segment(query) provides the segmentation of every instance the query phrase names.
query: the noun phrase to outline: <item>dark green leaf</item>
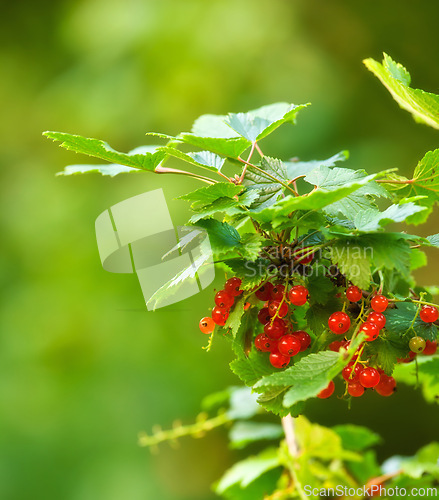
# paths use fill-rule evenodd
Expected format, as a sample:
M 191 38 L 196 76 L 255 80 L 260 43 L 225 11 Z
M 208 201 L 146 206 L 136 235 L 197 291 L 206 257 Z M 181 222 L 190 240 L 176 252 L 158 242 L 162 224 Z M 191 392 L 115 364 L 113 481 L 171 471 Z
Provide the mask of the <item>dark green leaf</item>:
M 381 442 L 381 439 L 379 435 L 365 427 L 349 424 L 345 424 L 343 425 L 339 425 L 332 428 L 341 438 L 343 447 L 348 450 L 358 452 L 362 451 Z
M 418 308 L 415 304 L 407 302 L 398 302 L 395 309 L 388 309 L 384 314 L 386 317 L 386 329 L 390 332 L 392 332 L 401 336 L 411 332 L 412 336 L 417 335 L 427 340 L 433 341 L 436 340 L 438 331 L 436 326 L 433 324 L 423 322 L 418 315 L 413 323 Z

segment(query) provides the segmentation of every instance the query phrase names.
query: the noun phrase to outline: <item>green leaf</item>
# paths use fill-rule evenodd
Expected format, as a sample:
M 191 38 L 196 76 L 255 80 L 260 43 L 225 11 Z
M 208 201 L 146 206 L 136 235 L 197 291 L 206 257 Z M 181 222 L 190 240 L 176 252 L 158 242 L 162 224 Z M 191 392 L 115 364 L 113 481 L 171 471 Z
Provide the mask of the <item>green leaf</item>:
M 327 300 L 324 304 L 320 304 L 316 302 L 311 304 L 307 311 L 305 316 L 308 326 L 312 331 L 315 335 L 320 336 L 322 332 L 328 329 L 328 319 L 331 314 L 336 311 L 341 309 L 341 300 L 334 297 Z
M 231 270 L 233 275 L 242 279 L 242 283 L 241 288 L 244 290 L 251 290 L 267 278 L 267 268 L 271 261 L 264 259 L 257 259 L 254 261 L 243 259 L 229 259 L 222 262 Z
M 285 396 L 283 403 L 286 408 L 291 406 L 300 401 L 304 401 L 315 396 L 342 370 L 344 365 L 343 360 L 340 354 L 330 351 L 325 351 L 315 354 L 310 354 L 304 357 L 297 363 L 283 371 L 267 376 L 255 384 L 254 388 L 277 387 L 290 387 Z
M 231 258 L 235 256 L 245 259 L 255 260 L 259 253 L 261 246 L 265 243 L 265 239 L 260 235 L 256 233 L 246 234 L 241 237 L 237 230 L 232 226 L 225 222 L 220 222 L 215 219 L 198 220 L 196 226 L 201 227 L 207 231 L 215 258 Z
M 253 349 L 251 349 L 248 356 L 241 356 L 230 363 L 230 367 L 233 373 L 239 377 L 246 385 L 251 386 L 255 384 L 262 377 L 273 373 L 275 370 L 270 363 L 267 356 Z
M 254 169 L 249 165 L 244 178 L 244 183 L 250 191 L 256 190 L 258 194 L 257 200 L 250 206 L 253 208 L 257 207 L 262 208 L 272 205 L 276 200 L 281 191 L 285 189 L 282 184 L 287 184 L 289 180 L 285 165 L 281 160 L 263 156 L 260 167 L 264 172 Z M 275 179 L 279 181 L 277 183 Z
M 75 152 L 102 159 L 109 162 L 138 169 L 150 171 L 154 171 L 166 155 L 163 151 L 156 150 L 157 146 L 145 147 L 142 148 L 143 153 L 136 153 L 133 151 L 128 154 L 119 152 L 111 148 L 107 143 L 97 139 L 87 138 L 81 136 L 58 132 L 47 131 L 42 134 L 55 141 L 62 141 L 60 146 Z M 87 172 L 94 170 L 86 170 Z M 79 174 L 79 171 L 74 172 Z
M 418 307 L 417 305 L 409 302 L 397 302 L 396 308 L 386 310 L 384 314 L 386 317 L 386 330 L 392 332 L 401 336 L 411 332 L 413 337 L 415 334 L 420 336 L 426 340 L 432 341 L 436 340 L 438 331 L 437 327 L 433 324 L 423 322 L 418 315 L 413 323 Z
M 350 240 L 338 240 L 333 243 L 330 249 L 331 253 L 330 258 L 333 264 L 337 266 L 342 274 L 346 275 L 347 280 L 350 281 L 355 285 L 363 289 L 369 289 L 371 278 L 370 268 L 371 264 L 370 257 L 370 252 L 366 246 L 361 241 L 357 240 L 353 242 Z
M 419 206 L 411 202 L 397 205 L 392 205 L 382 212 L 375 209 L 369 209 L 358 212 L 354 217 L 353 221 L 357 230 L 367 232 L 376 231 L 389 223 L 402 222 L 406 220 L 410 216 L 421 211 L 426 210 L 426 207 Z
M 219 182 L 214 184 L 203 187 L 179 197 L 178 199 L 196 202 L 191 206 L 195 208 L 209 204 L 223 197 L 232 199 L 242 191 L 242 187 L 228 182 Z
M 219 172 L 223 166 L 226 159 L 210 151 L 188 152 L 189 153 L 183 152 L 173 147 L 165 146 L 158 149 L 164 153 L 164 154 L 178 158 L 191 164 L 212 171 Z
M 238 484 L 241 488 L 245 488 L 254 481 L 266 472 L 280 466 L 280 461 L 278 449 L 274 448 L 269 448 L 257 455 L 249 457 L 237 463 L 230 468 L 220 480 L 216 487 L 216 493 L 222 494 L 233 485 Z
M 56 176 L 67 176 L 86 173 L 99 173 L 104 176 L 108 176 L 113 177 L 119 174 L 123 173 L 140 172 L 141 170 L 123 165 L 113 164 L 105 165 L 81 164 L 79 165 L 69 165 L 65 167 L 63 171 L 57 173 Z
M 398 358 L 405 358 L 408 353 L 408 346 L 407 342 L 402 341 L 400 337 L 394 333 L 393 333 L 384 330 L 376 340 L 367 344 L 367 355 L 373 356 L 374 362 L 381 368 L 382 368 L 387 375 L 392 375 L 395 366 Z
M 244 307 L 245 301 L 243 297 L 240 297 L 234 306 L 232 311 L 231 311 L 224 327 L 226 330 L 230 330 L 233 337 L 235 337 L 241 324 L 241 320 L 244 313 Z
M 420 162 L 419 162 L 414 171 L 413 178 L 410 184 L 410 190 L 407 196 L 422 196 L 418 203 L 422 206 L 426 207 L 427 209 L 408 218 L 408 223 L 418 224 L 426 221 L 433 208 L 439 201 L 439 149 L 427 152 Z
M 303 176 L 315 169 L 322 166 L 331 167 L 335 166 L 338 162 L 347 160 L 349 156 L 349 152 L 345 150 L 340 152 L 333 156 L 325 160 L 297 161 L 293 161 L 283 162 L 287 169 L 288 179 L 294 179 Z
M 336 432 L 341 438 L 343 448 L 351 451 L 360 452 L 382 442 L 381 437 L 371 430 L 365 427 L 351 424 L 343 424 L 332 427 L 332 430 Z
M 331 168 L 324 165 L 312 171 L 305 177 L 305 181 L 322 189 L 329 191 L 337 191 L 342 187 L 363 181 L 357 190 L 345 196 L 324 207 L 324 212 L 331 216 L 336 216 L 341 214 L 349 219 L 353 219 L 358 212 L 364 210 L 368 210 L 375 207 L 372 197 L 388 197 L 387 191 L 373 180 L 364 170 L 359 170 L 355 171 L 347 168 L 341 168 L 339 167 Z
M 364 62 L 367 68 L 375 74 L 389 91 L 402 109 L 409 111 L 417 121 L 428 125 L 435 128 L 439 128 L 439 96 L 431 93 L 409 87 L 410 83 L 410 76 L 406 69 L 400 64 L 393 61 L 391 57 L 384 53 L 384 57 L 382 65 L 373 59 L 366 59 Z
M 271 222 L 274 228 L 276 225 L 276 218 L 289 215 L 292 212 L 298 210 L 311 210 L 316 211 L 323 208 L 328 205 L 344 198 L 372 180 L 379 174 L 375 174 L 350 182 L 346 182 L 344 185 L 332 190 L 328 190 L 324 188 L 319 188 L 306 195 L 296 197 L 292 196 L 288 196 L 278 201 L 272 205 L 259 211 L 252 211 L 251 216 L 255 219 L 262 222 Z
M 308 106 L 308 104 L 302 105 L 296 105 L 285 103 L 278 103 L 269 105 L 244 113 L 230 113 L 225 120 L 230 127 L 241 136 L 252 142 L 263 139 L 281 125 L 287 122 L 295 123 L 296 114 L 302 109 Z
M 253 442 L 265 440 L 273 440 L 280 439 L 284 435 L 283 430 L 281 425 L 262 422 L 253 422 L 238 422 L 234 424 L 229 433 L 229 438 L 232 449 L 241 449 Z
M 333 284 L 329 278 L 325 276 L 314 273 L 307 278 L 306 282 L 306 286 L 308 290 L 310 297 L 314 303 L 323 305 L 327 303 L 330 298 L 335 295 L 335 288 Z
M 273 388 L 259 395 L 257 402 L 266 410 L 282 418 L 288 415 L 295 417 L 303 413 L 305 406 L 305 402 L 300 402 L 286 409 L 283 405 L 283 400 L 285 395 L 286 389 L 281 389 Z

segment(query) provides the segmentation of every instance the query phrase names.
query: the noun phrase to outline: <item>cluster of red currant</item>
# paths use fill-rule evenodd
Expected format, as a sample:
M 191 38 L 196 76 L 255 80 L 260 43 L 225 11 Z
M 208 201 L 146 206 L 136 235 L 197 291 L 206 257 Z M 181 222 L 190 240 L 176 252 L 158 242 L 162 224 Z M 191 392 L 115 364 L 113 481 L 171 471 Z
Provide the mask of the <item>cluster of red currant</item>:
M 293 327 L 292 323 L 284 319 L 287 315 L 289 311 L 288 303 L 297 306 L 302 306 L 307 302 L 308 296 L 308 290 L 304 287 L 300 285 L 293 286 L 288 291 L 283 284 L 278 284 L 274 285 L 267 281 L 263 286 L 256 291 L 255 295 L 260 301 L 264 302 L 264 307 L 258 312 L 258 320 L 264 327 L 264 331 L 256 336 L 254 343 L 256 348 L 260 351 L 270 353 L 269 358 L 271 364 L 276 368 L 283 368 L 288 366 L 292 357 L 305 350 L 311 345 L 311 338 L 309 334 L 302 330 L 293 331 Z
M 307 303 L 309 293 L 307 288 L 301 285 L 288 286 L 268 281 L 254 291 L 254 296 L 262 302 L 263 306 L 258 313 L 258 320 L 263 326 L 263 332 L 255 336 L 254 345 L 258 351 L 269 353 L 269 360 L 273 367 L 281 369 L 289 365 L 291 358 L 311 347 L 311 337 L 306 331 L 300 330 L 294 331 L 290 306 L 302 306 Z M 356 286 L 349 286 L 346 290 L 346 302 L 356 303 L 362 301 L 362 308 L 355 321 L 354 333 L 347 337 L 352 337 L 360 333 L 365 333 L 365 340 L 359 347 L 349 364 L 343 369 L 342 376 L 346 383 L 346 394 L 355 397 L 361 397 L 367 389 L 373 388 L 381 396 L 390 396 L 396 388 L 396 383 L 394 378 L 385 374 L 381 368 L 368 366 L 370 359 L 365 360 L 361 359 L 367 342 L 371 342 L 377 339 L 386 324 L 385 312 L 389 305 L 389 299 L 380 293 L 371 296 Z M 200 328 L 203 333 L 209 334 L 214 331 L 215 325 L 224 326 L 228 318 L 230 309 L 234 304 L 236 297 L 242 294 L 241 286 L 243 281 L 234 276 L 226 282 L 224 288 L 215 294 L 215 306 L 210 317 L 201 318 Z M 328 328 L 333 334 L 345 336 L 351 328 L 351 317 L 343 310 L 332 313 L 328 320 Z M 426 341 L 421 337 L 415 336 L 409 340 L 410 355 L 399 362 L 410 362 L 418 353 L 433 354 L 437 351 L 437 342 Z M 437 321 L 439 313 L 435 307 L 425 304 L 419 312 L 421 320 L 428 323 Z M 329 349 L 336 352 L 342 349 L 348 350 L 352 339 L 345 338 L 329 343 Z M 330 397 L 336 388 L 332 380 L 326 388 L 319 393 L 318 397 L 322 399 Z M 246 302 L 245 309 L 251 306 Z
M 215 325 L 224 326 L 229 316 L 230 309 L 234 305 L 235 297 L 241 295 L 243 291 L 240 289 L 242 282 L 242 280 L 236 277 L 231 277 L 225 284 L 224 289 L 217 292 L 214 299 L 216 304 L 211 313 L 211 317 L 205 317 L 200 320 L 199 326 L 202 333 L 210 334 L 214 331 Z
M 360 346 L 353 359 L 342 371 L 342 376 L 347 383 L 346 388 L 347 393 L 354 397 L 361 397 L 367 388 L 372 388 L 379 394 L 383 396 L 390 396 L 396 388 L 396 382 L 394 378 L 386 375 L 382 369 L 367 366 L 367 362 L 361 361 L 361 355 L 365 346 Z M 389 302 L 385 296 L 379 294 L 373 296 L 370 302 L 371 311 L 364 322 L 359 325 L 359 332 L 365 332 L 365 341 L 369 342 L 377 339 L 386 322 L 386 318 L 383 313 L 387 309 Z M 420 352 L 430 355 L 435 353 L 437 349 L 437 342 L 426 341 L 422 337 L 417 336 L 410 338 L 409 345 L 411 351 L 408 357 L 398 362 L 409 362 Z M 351 323 L 349 316 L 344 311 L 338 311 L 329 316 L 328 327 L 334 334 L 344 334 L 349 330 Z M 420 319 L 427 323 L 434 323 L 438 318 L 439 312 L 435 307 L 426 305 L 420 311 Z M 351 302 L 359 302 L 363 297 L 363 293 L 357 286 L 349 286 L 346 291 L 346 297 Z M 343 348 L 347 350 L 350 344 L 349 340 L 331 342 L 329 349 L 336 352 Z M 319 393 L 318 397 L 322 399 L 328 398 L 333 394 L 335 386 L 332 380 L 327 387 Z

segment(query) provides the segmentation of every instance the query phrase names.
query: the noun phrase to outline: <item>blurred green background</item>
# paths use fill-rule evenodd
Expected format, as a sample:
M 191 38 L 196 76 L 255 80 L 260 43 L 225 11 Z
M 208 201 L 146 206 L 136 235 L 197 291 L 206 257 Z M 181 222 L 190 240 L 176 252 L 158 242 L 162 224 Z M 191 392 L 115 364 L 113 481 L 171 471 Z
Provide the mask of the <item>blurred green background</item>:
M 226 367 L 231 355 L 219 341 L 208 355 L 201 348 L 207 339 L 198 332 L 198 320 L 212 304 L 213 286 L 197 296 L 158 312 L 147 314 L 135 276 L 109 274 L 101 268 L 94 233 L 94 218 L 108 207 L 131 196 L 162 186 L 168 200 L 195 186 L 195 182 L 141 173 L 109 179 L 95 175 L 67 178 L 54 176 L 64 165 L 86 160 L 60 149 L 40 135 L 43 130 L 60 130 L 104 139 L 123 152 L 145 143 L 144 133 L 151 130 L 172 134 L 188 129 L 199 114 L 243 111 L 276 101 L 314 104 L 300 114 L 297 127 L 286 126 L 265 147 L 268 153 L 307 159 L 324 158 L 346 148 L 352 152 L 348 166 L 371 170 L 397 167 L 407 175 L 427 150 L 438 147 L 439 132 L 417 124 L 401 109 L 362 64 L 363 57 L 380 58 L 384 50 L 410 70 L 414 87 L 439 92 L 437 24 L 439 3 L 431 1 L 416 5 L 410 0 L 389 0 L 382 2 L 256 0 L 58 0 L 2 2 L 0 59 L 2 108 L 0 156 L 1 178 L 0 455 L 0 498 L 6 500 L 209 500 L 211 484 L 237 457 L 227 449 L 225 431 L 217 431 L 203 440 L 184 440 L 176 452 L 165 445 L 156 457 L 137 447 L 137 433 L 159 423 L 169 427 L 175 417 L 187 422 L 195 416 L 203 396 L 238 381 Z M 348 409 L 338 399 L 309 404 L 307 416 L 324 424 L 351 422 L 369 425 L 386 438 L 378 453 L 383 458 L 394 453 L 410 454 L 437 434 L 438 407 L 425 404 L 419 394 L 404 387 L 392 398 L 386 400 L 369 395 Z M 439 283 L 437 254 L 431 253 L 428 269 L 417 272 L 421 284 Z M 169 201 L 175 225 L 184 223 L 188 214 L 185 202 Z M 437 212 L 425 228 L 409 228 L 422 235 L 437 232 Z

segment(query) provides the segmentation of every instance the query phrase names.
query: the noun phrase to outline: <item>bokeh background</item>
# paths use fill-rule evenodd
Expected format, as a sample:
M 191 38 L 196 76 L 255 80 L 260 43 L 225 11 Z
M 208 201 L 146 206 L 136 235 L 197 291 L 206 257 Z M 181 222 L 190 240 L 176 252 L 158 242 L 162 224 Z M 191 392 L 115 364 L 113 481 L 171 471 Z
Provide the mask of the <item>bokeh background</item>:
M 439 92 L 437 21 L 439 4 L 433 1 L 416 4 L 409 0 L 371 2 L 288 0 L 79 0 L 39 1 L 23 0 L 19 2 L 1 2 L 0 34 L 1 160 L 0 445 L 0 498 L 6 500 L 211 500 L 210 485 L 240 454 L 226 450 L 226 431 L 216 431 L 203 440 L 184 439 L 177 451 L 165 445 L 155 457 L 137 446 L 137 433 L 159 423 L 168 427 L 176 417 L 190 423 L 204 395 L 239 381 L 227 369 L 230 353 L 219 341 L 208 355 L 201 348 L 207 339 L 199 333 L 197 322 L 211 305 L 214 286 L 195 297 L 156 313 L 147 313 L 135 276 L 108 274 L 101 267 L 94 234 L 94 218 L 108 207 L 131 196 L 162 186 L 168 201 L 196 185 L 191 181 L 139 173 L 110 179 L 98 176 L 54 177 L 64 165 L 86 160 L 59 148 L 40 135 L 43 130 L 58 130 L 101 138 L 123 152 L 145 143 L 146 130 L 174 134 L 187 129 L 199 114 L 245 111 L 274 101 L 313 102 L 313 106 L 300 114 L 297 127 L 285 126 L 265 148 L 284 157 L 324 158 L 346 148 L 351 152 L 349 166 L 374 170 L 397 167 L 407 175 L 427 150 L 438 148 L 439 132 L 416 123 L 394 103 L 387 92 L 362 64 L 363 57 L 380 58 L 383 50 L 411 70 L 414 87 Z M 308 417 L 327 426 L 347 421 L 369 425 L 386 439 L 378 449 L 381 459 L 395 453 L 410 454 L 437 434 L 438 407 L 425 404 L 418 392 L 403 387 L 396 396 L 385 400 L 371 395 L 357 402 L 350 412 L 338 399 L 308 405 Z M 437 254 L 429 253 L 429 269 L 417 271 L 420 284 L 439 282 Z M 170 200 L 170 208 L 175 224 L 183 224 L 188 214 L 186 203 Z M 409 228 L 420 235 L 436 233 L 439 219 L 436 211 L 425 228 Z

